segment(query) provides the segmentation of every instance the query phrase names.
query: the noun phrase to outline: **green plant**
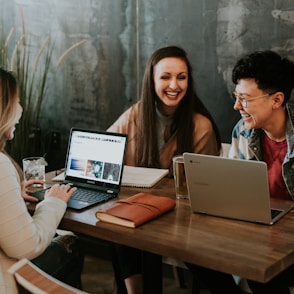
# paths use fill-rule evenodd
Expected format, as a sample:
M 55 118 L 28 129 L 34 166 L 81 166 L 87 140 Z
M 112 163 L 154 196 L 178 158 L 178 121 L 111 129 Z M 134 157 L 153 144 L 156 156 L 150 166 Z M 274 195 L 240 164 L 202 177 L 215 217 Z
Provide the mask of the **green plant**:
M 12 46 L 10 44 L 14 34 L 14 28 L 12 28 L 6 38 L 0 37 L 0 66 L 14 72 L 17 78 L 19 86 L 19 94 L 20 102 L 23 107 L 23 114 L 15 133 L 15 138 L 7 144 L 7 152 L 21 165 L 22 158 L 30 156 L 41 156 L 42 148 L 39 122 L 41 107 L 45 97 L 46 91 L 46 86 L 49 72 L 52 67 L 52 54 L 54 46 L 49 36 L 46 37 L 34 57 L 29 46 L 28 34 L 26 32 L 22 10 L 20 10 L 20 15 L 22 27 L 21 35 Z M 78 47 L 86 41 L 82 40 L 72 46 L 63 53 L 57 63 L 57 67 L 62 63 L 64 58 L 74 49 Z

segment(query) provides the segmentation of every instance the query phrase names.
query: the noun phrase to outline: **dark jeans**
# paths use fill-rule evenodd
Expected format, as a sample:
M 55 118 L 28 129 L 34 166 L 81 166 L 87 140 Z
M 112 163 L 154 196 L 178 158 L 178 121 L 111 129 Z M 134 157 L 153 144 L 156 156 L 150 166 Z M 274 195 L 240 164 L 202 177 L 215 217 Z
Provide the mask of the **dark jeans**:
M 124 280 L 130 276 L 142 273 L 141 268 L 141 251 L 137 249 L 122 245 L 113 243 L 111 244 L 112 256 L 112 263 L 116 281 L 117 287 L 117 294 L 127 294 L 127 291 Z
M 68 235 L 58 236 L 53 239 L 51 243 L 45 251 L 39 256 L 31 261 L 38 267 L 47 273 L 61 281 L 74 287 L 81 287 L 81 273 L 83 268 L 84 256 L 80 248 L 79 240 L 76 236 Z
M 162 293 L 162 281 L 161 277 L 162 273 L 161 264 L 161 256 L 130 247 L 118 244 L 111 244 L 112 254 L 112 263 L 115 275 L 117 286 L 117 294 L 127 294 L 127 291 L 125 283 L 125 279 L 135 274 L 142 274 L 143 280 L 143 292 L 148 294 L 151 293 L 155 294 L 158 293 Z

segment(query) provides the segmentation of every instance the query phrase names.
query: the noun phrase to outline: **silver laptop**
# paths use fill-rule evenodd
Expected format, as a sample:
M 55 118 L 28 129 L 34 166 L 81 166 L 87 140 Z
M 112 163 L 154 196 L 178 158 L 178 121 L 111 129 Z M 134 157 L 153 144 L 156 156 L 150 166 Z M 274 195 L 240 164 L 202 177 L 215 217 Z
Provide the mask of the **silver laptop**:
M 270 198 L 266 163 L 259 161 L 254 161 L 234 159 L 191 153 L 184 153 L 184 160 L 187 183 L 192 212 L 202 213 L 210 215 L 272 225 L 290 210 L 293 206 L 287 204 L 270 201 Z
M 77 188 L 77 190 L 68 202 L 67 207 L 75 209 L 82 209 L 111 199 L 117 196 L 120 190 L 127 140 L 127 135 L 122 134 L 72 128 L 70 132 L 65 168 L 65 175 L 64 184 L 69 183 Z M 44 190 L 32 194 L 40 200 L 44 200 Z

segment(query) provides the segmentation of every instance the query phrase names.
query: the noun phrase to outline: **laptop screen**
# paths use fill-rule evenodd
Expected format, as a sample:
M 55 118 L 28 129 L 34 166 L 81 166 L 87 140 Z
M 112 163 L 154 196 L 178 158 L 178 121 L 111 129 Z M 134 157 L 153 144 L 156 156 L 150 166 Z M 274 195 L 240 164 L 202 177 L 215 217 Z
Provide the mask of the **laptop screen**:
M 69 181 L 101 186 L 114 187 L 120 184 L 123 168 L 127 139 L 127 135 L 107 132 L 101 132 L 88 130 L 76 129 L 71 129 L 68 147 L 65 170 L 65 180 Z

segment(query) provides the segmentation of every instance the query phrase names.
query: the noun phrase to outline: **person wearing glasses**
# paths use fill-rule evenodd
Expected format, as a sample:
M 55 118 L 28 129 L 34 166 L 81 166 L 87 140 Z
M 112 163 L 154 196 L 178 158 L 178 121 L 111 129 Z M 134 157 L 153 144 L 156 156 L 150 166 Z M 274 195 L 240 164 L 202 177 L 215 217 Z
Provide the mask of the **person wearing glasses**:
M 232 72 L 232 80 L 235 85 L 235 89 L 232 95 L 234 102 L 234 109 L 240 113 L 241 117 L 233 129 L 231 147 L 228 154 L 228 158 L 263 161 L 267 164 L 270 194 L 271 198 L 294 200 L 294 106 L 289 102 L 294 85 L 294 63 L 272 51 L 256 51 L 241 58 L 235 65 Z M 248 279 L 248 284 L 252 293 L 283 294 L 290 293 L 289 287 L 294 285 L 294 264 L 267 283 L 259 283 Z M 239 293 L 239 289 L 233 292 L 229 290 L 234 286 L 230 275 L 193 265 L 187 264 L 192 273 L 205 284 L 216 285 L 211 293 Z
M 234 128 L 232 134 L 232 143 L 228 157 L 235 158 L 253 160 L 261 160 L 267 162 L 271 198 L 276 198 L 290 200 L 294 200 L 294 171 L 292 167 L 294 163 L 294 131 L 293 127 L 294 123 L 294 108 L 288 103 L 294 86 L 294 63 L 272 51 L 259 51 L 248 55 L 238 61 L 233 70 L 232 79 L 236 87 L 233 93 L 234 105 L 234 109 L 240 113 L 241 119 Z
M 294 200 L 294 107 L 289 102 L 294 85 L 294 63 L 288 59 L 282 57 L 271 50 L 254 52 L 244 57 L 238 61 L 233 69 L 232 76 L 232 80 L 235 85 L 235 90 L 233 93 L 234 105 L 234 109 L 240 113 L 241 119 L 234 128 L 232 134 L 232 143 L 228 157 L 233 158 L 252 160 L 258 160 L 266 162 L 267 166 L 270 192 L 270 197 L 275 198 L 289 200 Z M 291 267 L 269 282 L 264 284 L 251 281 L 247 282 L 254 293 L 290 293 L 288 286 L 294 285 L 294 266 Z

